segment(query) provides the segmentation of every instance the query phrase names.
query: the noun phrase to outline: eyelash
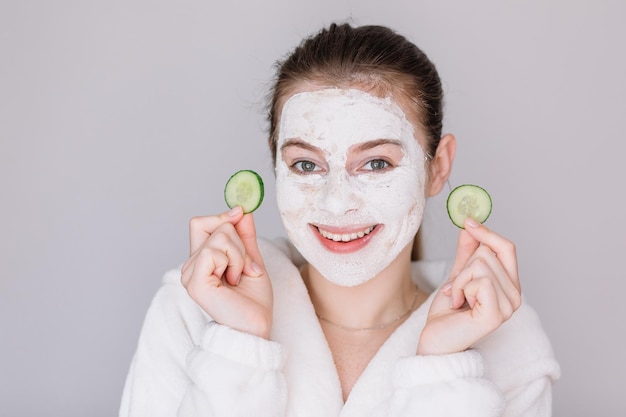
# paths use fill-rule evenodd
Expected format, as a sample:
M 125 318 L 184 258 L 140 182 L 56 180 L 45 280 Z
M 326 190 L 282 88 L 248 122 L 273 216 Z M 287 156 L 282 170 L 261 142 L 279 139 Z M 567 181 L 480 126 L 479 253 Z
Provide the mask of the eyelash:
M 295 172 L 301 175 L 307 175 L 316 173 L 322 170 L 317 164 L 309 160 L 303 160 L 295 162 L 291 165 L 291 169 Z M 378 158 L 367 161 L 360 170 L 364 171 L 369 173 L 377 171 L 384 172 L 394 167 L 390 162 L 384 159 Z M 377 165 L 382 164 L 383 166 L 375 169 L 373 164 Z M 369 164 L 370 168 L 366 168 Z M 304 168 L 308 165 L 308 169 Z
M 292 170 L 293 170 L 297 173 L 304 175 L 315 173 L 318 166 L 318 165 L 311 161 L 307 160 L 302 160 L 296 162 L 291 165 Z M 312 165 L 312 169 L 308 170 L 302 168 L 304 164 L 308 164 Z
M 380 159 L 373 159 L 369 161 L 363 165 L 364 168 L 368 166 L 368 165 L 372 168 L 368 169 L 364 169 L 367 171 L 385 171 L 392 167 L 391 163 L 383 159 L 378 158 Z M 383 168 L 374 168 L 373 164 L 375 163 L 378 164 L 382 163 L 383 164 Z

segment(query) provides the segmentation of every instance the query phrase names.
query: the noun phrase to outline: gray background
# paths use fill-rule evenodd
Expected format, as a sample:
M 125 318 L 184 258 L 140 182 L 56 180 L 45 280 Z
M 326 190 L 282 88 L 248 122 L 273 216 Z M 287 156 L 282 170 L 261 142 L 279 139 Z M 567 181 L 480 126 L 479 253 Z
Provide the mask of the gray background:
M 0 410 L 2 416 L 115 416 L 123 384 L 146 309 L 164 271 L 184 261 L 187 249 L 187 221 L 191 216 L 223 211 L 222 187 L 233 170 L 252 167 L 267 179 L 267 200 L 256 215 L 260 235 L 271 237 L 284 235 L 275 207 L 271 163 L 265 144 L 264 100 L 274 61 L 296 45 L 300 38 L 335 20 L 351 19 L 356 24 L 382 23 L 401 31 L 423 48 L 439 67 L 447 95 L 445 131 L 457 134 L 459 150 L 450 186 L 471 181 L 485 186 L 494 197 L 494 212 L 488 225 L 517 242 L 526 300 L 538 309 L 564 372 L 554 392 L 555 416 L 626 415 L 623 302 L 626 275 L 620 258 L 625 255 L 624 150 L 626 6 L 624 1 L 409 1 L 269 0 L 256 2 L 160 1 L 4 1 L 0 3 Z M 425 227 L 429 258 L 452 257 L 457 233 L 445 216 L 444 199 L 449 189 L 429 203 Z

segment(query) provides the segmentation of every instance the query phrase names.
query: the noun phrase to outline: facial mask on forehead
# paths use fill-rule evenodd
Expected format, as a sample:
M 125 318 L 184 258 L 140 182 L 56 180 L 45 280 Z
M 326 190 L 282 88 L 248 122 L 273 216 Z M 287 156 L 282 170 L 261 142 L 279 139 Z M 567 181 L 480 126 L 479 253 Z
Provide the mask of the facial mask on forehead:
M 413 127 L 402 110 L 392 98 L 380 98 L 357 89 L 324 89 L 295 94 L 283 106 L 279 127 L 276 173 L 277 202 L 285 228 L 292 242 L 305 258 L 326 278 L 337 285 L 354 286 L 367 281 L 386 268 L 413 239 L 421 222 L 425 204 L 425 160 L 424 153 L 415 136 Z M 371 148 L 375 158 L 361 160 L 362 151 L 355 150 L 358 146 L 380 140 L 393 141 L 397 154 L 402 155 L 396 165 L 380 171 L 370 171 L 372 159 L 386 159 L 383 150 L 389 147 Z M 303 157 L 285 162 L 283 145 L 298 141 L 295 152 Z M 301 162 L 312 158 L 320 170 L 305 173 L 298 170 Z M 312 147 L 318 151 L 303 150 Z

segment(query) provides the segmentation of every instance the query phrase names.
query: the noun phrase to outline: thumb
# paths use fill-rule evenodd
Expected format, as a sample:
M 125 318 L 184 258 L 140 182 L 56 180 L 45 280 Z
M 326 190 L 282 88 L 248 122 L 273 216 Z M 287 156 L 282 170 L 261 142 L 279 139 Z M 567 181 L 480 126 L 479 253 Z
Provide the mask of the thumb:
M 479 246 L 480 242 L 467 232 L 463 228 L 460 232 L 457 245 L 455 260 L 450 273 L 450 278 L 456 277 L 462 269 L 463 269 L 470 258 Z
M 264 263 L 259 250 L 256 235 L 256 230 L 253 215 L 250 213 L 243 216 L 240 221 L 234 225 L 237 232 L 243 243 L 246 254 L 246 258 L 244 268 L 244 272 L 248 275 L 257 276 L 262 274 L 262 270 L 264 267 Z

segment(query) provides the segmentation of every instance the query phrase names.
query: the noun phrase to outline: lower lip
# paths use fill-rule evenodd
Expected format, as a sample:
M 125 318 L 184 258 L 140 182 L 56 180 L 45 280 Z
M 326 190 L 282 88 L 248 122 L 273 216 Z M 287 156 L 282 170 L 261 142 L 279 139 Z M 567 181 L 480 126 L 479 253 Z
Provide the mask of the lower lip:
M 355 252 L 360 250 L 369 243 L 369 242 L 377 232 L 382 228 L 378 225 L 368 234 L 363 237 L 348 242 L 336 241 L 328 239 L 321 235 L 317 227 L 310 225 L 310 226 L 320 242 L 326 249 L 332 252 L 343 254 Z

